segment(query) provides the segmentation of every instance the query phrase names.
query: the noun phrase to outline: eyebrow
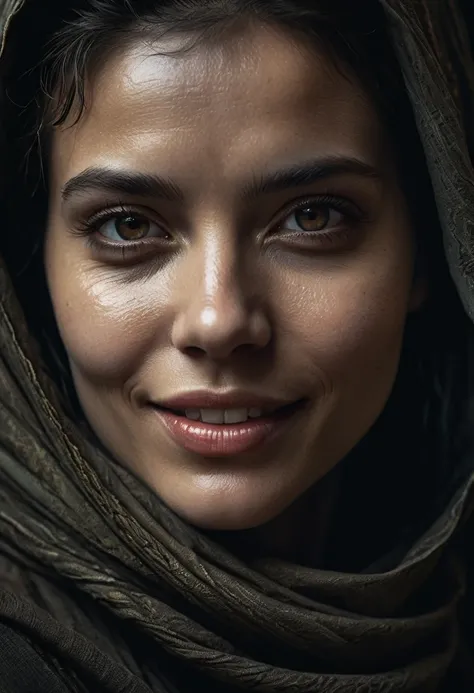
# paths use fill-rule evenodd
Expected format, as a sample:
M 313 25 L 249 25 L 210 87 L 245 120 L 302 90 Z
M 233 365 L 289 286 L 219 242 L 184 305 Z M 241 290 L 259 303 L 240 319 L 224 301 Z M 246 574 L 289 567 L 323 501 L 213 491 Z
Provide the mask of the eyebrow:
M 157 175 L 131 171 L 102 168 L 88 168 L 72 178 L 64 185 L 61 195 L 65 202 L 74 196 L 96 190 L 149 198 L 160 198 L 172 202 L 183 201 L 184 193 L 173 181 Z M 260 195 L 279 192 L 293 188 L 307 186 L 326 178 L 347 175 L 353 175 L 377 179 L 382 177 L 376 168 L 358 158 L 332 157 L 300 164 L 286 169 L 263 174 L 244 187 L 242 193 L 242 198 L 254 198 Z
M 184 197 L 182 191 L 171 181 L 159 176 L 132 171 L 118 170 L 103 168 L 88 168 L 72 178 L 64 185 L 61 194 L 63 201 L 68 201 L 71 197 L 96 190 L 134 196 L 165 199 L 171 201 L 182 201 Z
M 243 190 L 244 197 L 256 197 L 264 193 L 274 193 L 293 188 L 307 186 L 327 178 L 345 175 L 349 175 L 375 179 L 381 179 L 381 173 L 373 166 L 357 158 L 341 157 L 332 157 L 309 162 L 271 173 L 265 174 L 259 178 L 255 178 L 253 182 Z

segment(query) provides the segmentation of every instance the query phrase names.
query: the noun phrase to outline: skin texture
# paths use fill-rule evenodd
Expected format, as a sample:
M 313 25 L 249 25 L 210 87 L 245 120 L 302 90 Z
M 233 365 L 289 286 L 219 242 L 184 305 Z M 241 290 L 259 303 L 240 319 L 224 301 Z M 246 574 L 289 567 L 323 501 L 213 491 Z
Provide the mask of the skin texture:
M 203 529 L 238 530 L 265 525 L 297 508 L 298 527 L 309 519 L 301 510 L 311 488 L 331 471 L 368 431 L 384 407 L 396 376 L 406 316 L 420 303 L 420 288 L 413 283 L 413 242 L 408 214 L 396 177 L 393 157 L 376 111 L 355 80 L 346 78 L 325 56 L 300 45 L 282 31 L 255 25 L 219 46 L 200 45 L 179 56 L 156 55 L 166 45 L 141 41 L 108 57 L 90 82 L 86 112 L 76 125 L 55 130 L 51 155 L 50 208 L 45 251 L 46 270 L 53 306 L 83 410 L 99 438 L 118 459 L 135 470 L 175 512 Z M 149 403 L 201 389 L 225 392 L 236 389 L 289 401 L 307 397 L 307 407 L 276 441 L 233 459 L 207 459 L 181 449 L 170 438 Z M 162 176 L 182 191 L 178 201 L 85 188 L 62 199 L 62 190 L 73 177 L 94 166 Z M 97 242 L 114 227 L 111 220 L 87 238 L 80 230 L 94 213 L 120 209 L 121 205 L 149 218 L 152 236 L 138 253 L 126 255 L 101 249 Z M 375 169 L 374 175 L 345 172 L 304 185 L 250 196 L 245 191 L 267 174 L 334 156 L 356 159 Z M 301 231 L 292 212 L 295 201 L 303 208 L 328 196 L 348 200 L 361 211 L 355 220 L 334 209 L 330 215 L 329 236 Z

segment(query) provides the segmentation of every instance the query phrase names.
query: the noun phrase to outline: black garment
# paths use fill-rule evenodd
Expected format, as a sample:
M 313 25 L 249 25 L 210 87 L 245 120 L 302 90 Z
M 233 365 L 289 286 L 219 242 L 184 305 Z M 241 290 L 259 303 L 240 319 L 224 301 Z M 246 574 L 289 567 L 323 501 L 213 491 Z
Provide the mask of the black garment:
M 72 693 L 66 686 L 48 666 L 43 658 L 26 639 L 13 629 L 0 622 L 0 693 Z

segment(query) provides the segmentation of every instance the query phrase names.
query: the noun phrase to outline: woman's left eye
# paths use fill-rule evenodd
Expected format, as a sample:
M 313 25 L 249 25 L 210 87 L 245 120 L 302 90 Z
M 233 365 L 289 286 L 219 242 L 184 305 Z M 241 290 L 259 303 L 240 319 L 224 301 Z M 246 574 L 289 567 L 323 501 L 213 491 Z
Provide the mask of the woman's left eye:
M 315 203 L 311 203 L 303 206 L 295 210 L 282 221 L 279 227 L 282 231 L 290 231 L 310 233 L 324 232 L 341 225 L 344 220 L 346 215 L 329 204 Z
M 153 237 L 160 237 L 167 238 L 166 232 L 159 226 L 145 217 L 132 213 L 113 216 L 103 223 L 97 226 L 97 231 L 108 240 L 115 242 L 134 241 L 138 241 Z

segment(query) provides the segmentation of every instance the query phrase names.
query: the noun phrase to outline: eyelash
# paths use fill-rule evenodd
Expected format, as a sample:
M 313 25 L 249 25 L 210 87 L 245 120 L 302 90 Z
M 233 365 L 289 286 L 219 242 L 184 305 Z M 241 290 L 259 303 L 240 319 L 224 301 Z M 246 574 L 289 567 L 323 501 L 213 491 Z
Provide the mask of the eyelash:
M 338 212 L 344 216 L 345 220 L 341 227 L 328 231 L 306 231 L 302 229 L 300 233 L 290 230 L 287 235 L 301 239 L 303 237 L 307 243 L 326 243 L 336 244 L 346 239 L 350 232 L 350 227 L 363 221 L 363 213 L 357 206 L 346 198 L 329 195 L 321 195 L 296 200 L 290 207 L 285 208 L 284 215 L 280 212 L 278 216 L 282 221 L 276 223 L 273 227 L 277 233 L 284 232 L 283 222 L 290 216 L 300 210 L 310 206 L 317 206 L 329 208 Z M 146 246 L 156 245 L 156 243 L 169 244 L 169 240 L 153 238 L 134 241 L 125 241 L 121 243 L 98 240 L 99 230 L 107 221 L 123 216 L 134 216 L 150 221 L 150 216 L 129 205 L 119 203 L 116 207 L 105 212 L 97 213 L 78 225 L 73 233 L 87 238 L 87 245 L 94 250 L 118 254 L 121 260 L 125 260 L 127 255 L 135 257 L 141 253 Z M 164 225 L 163 230 L 167 233 Z
M 284 220 L 298 211 L 307 207 L 315 206 L 328 208 L 337 212 L 344 216 L 344 223 L 338 228 L 328 231 L 315 231 L 313 232 L 301 230 L 301 232 L 290 231 L 289 233 L 292 237 L 303 238 L 307 241 L 316 243 L 327 242 L 336 243 L 346 239 L 350 232 L 349 227 L 362 223 L 364 219 L 363 213 L 358 206 L 346 198 L 331 195 L 327 194 L 298 200 L 285 210 L 283 221 L 276 224 L 276 229 L 281 232 L 284 228 L 283 227 Z
M 167 239 L 158 239 L 155 237 L 151 239 L 143 239 L 135 241 L 125 241 L 121 243 L 98 239 L 99 229 L 108 221 L 124 216 L 133 216 L 151 221 L 150 215 L 143 212 L 132 206 L 120 203 L 116 207 L 93 215 L 83 222 L 79 223 L 73 233 L 87 238 L 87 246 L 93 250 L 118 254 L 123 261 L 128 256 L 135 256 L 139 255 L 145 246 L 150 246 L 157 242 L 168 243 Z M 163 231 L 167 234 L 166 230 L 163 225 Z

